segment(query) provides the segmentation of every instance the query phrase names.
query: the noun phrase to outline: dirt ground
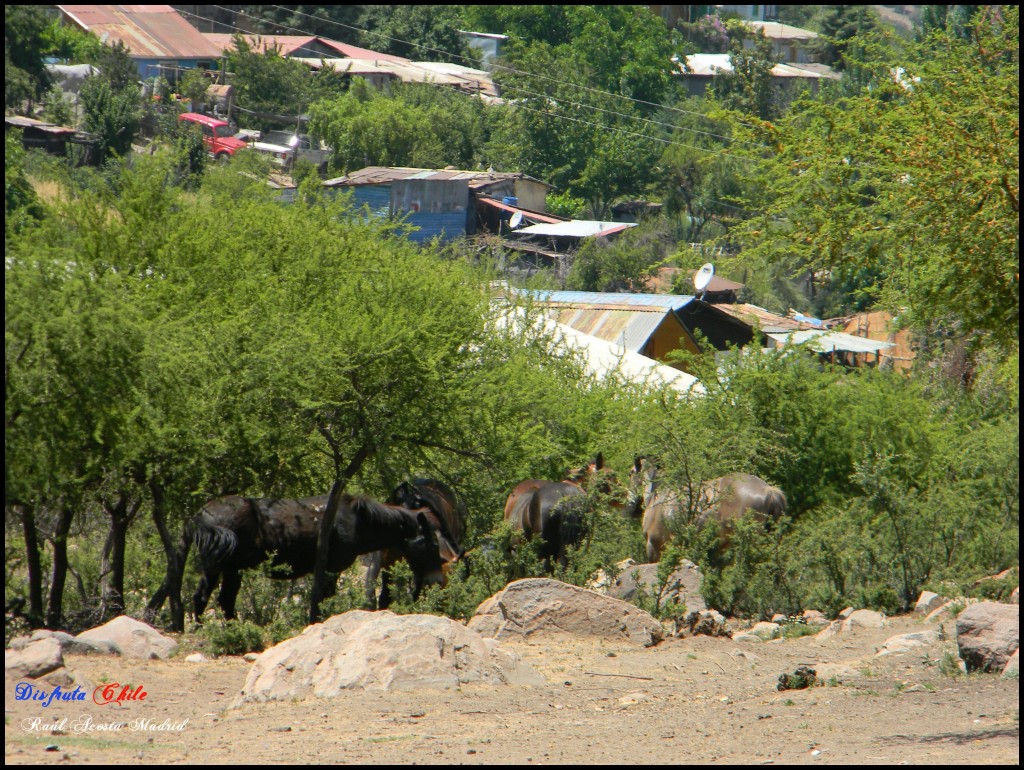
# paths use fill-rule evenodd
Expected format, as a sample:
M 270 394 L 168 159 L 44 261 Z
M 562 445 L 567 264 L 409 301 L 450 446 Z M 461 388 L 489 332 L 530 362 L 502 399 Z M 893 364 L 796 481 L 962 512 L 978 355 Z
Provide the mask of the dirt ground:
M 392 764 L 1017 764 L 1019 756 L 1019 682 L 992 674 L 963 676 L 942 673 L 941 658 L 956 645 L 948 641 L 907 653 L 874 658 L 875 652 L 888 637 L 925 628 L 919 620 L 895 617 L 887 628 L 820 642 L 809 636 L 761 644 L 702 637 L 669 640 L 649 649 L 587 639 L 501 643 L 546 676 L 547 686 L 531 688 L 468 686 L 456 691 L 348 692 L 339 698 L 227 708 L 243 683 L 250 664 L 234 656 L 190 664 L 183 659 L 196 645 L 184 637 L 178 655 L 167 661 L 135 661 L 113 657 L 66 656 L 90 697 L 86 703 L 52 703 L 47 707 L 13 698 L 16 681 L 5 681 L 5 762 L 9 764 L 267 764 L 271 763 Z M 99 706 L 91 702 L 93 686 L 113 682 L 144 686 L 146 700 Z M 831 683 L 802 690 L 777 691 L 778 676 L 809 663 Z M 165 730 L 130 729 L 141 718 Z M 100 729 L 118 721 L 129 726 L 113 732 Z

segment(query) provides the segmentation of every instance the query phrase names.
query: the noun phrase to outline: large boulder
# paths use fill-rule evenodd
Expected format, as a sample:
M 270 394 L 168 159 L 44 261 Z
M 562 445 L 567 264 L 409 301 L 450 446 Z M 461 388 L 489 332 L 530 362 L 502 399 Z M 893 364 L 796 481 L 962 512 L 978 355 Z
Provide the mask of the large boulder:
M 63 657 L 60 643 L 54 638 L 43 638 L 31 642 L 18 649 L 9 649 L 5 651 L 5 676 L 18 679 L 31 678 L 37 678 L 64 667 Z
M 484 636 L 500 639 L 532 637 L 536 635 L 565 634 L 627 641 L 651 647 L 664 639 L 664 631 L 660 622 L 649 614 L 629 603 L 555 580 L 544 578 L 528 578 L 511 583 L 498 593 L 483 602 L 467 625 Z
M 875 629 L 884 627 L 887 623 L 884 614 L 871 610 L 864 609 L 856 610 L 849 609 L 840 613 L 839 619 L 834 621 L 827 627 L 815 635 L 815 639 L 826 640 L 841 635 L 850 635 L 861 629 Z
M 110 645 L 126 657 L 145 659 L 166 659 L 176 651 L 178 644 L 175 640 L 164 636 L 151 626 L 127 616 L 122 615 L 101 626 L 83 632 L 76 637 L 80 641 L 101 646 Z
M 956 627 L 959 656 L 965 663 L 968 671 L 1002 671 L 1019 646 L 1019 605 L 990 602 L 979 602 L 964 609 L 957 617 Z
M 399 616 L 389 611 L 371 612 L 356 610 L 332 617 L 325 622 L 309 626 L 299 635 L 265 651 L 253 663 L 241 692 L 232 707 L 247 703 L 337 696 L 342 690 L 355 689 L 377 690 L 454 689 L 471 684 L 535 686 L 546 684 L 545 678 L 514 655 L 501 649 L 496 641 L 485 638 L 449 618 L 424 615 Z
M 688 611 L 700 611 L 708 608 L 699 590 L 703 577 L 696 564 L 684 559 L 678 568 L 668 577 L 660 598 L 662 604 L 684 604 Z M 608 596 L 630 602 L 634 601 L 641 587 L 648 596 L 656 596 L 658 588 L 657 572 L 659 563 L 637 564 L 630 559 L 617 565 L 620 569 L 620 573 L 607 588 L 605 592 Z

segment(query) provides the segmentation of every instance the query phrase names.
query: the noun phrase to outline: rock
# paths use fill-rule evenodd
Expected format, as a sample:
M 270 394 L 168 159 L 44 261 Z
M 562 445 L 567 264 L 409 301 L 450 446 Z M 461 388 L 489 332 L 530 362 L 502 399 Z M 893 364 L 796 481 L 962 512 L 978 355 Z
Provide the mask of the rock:
M 728 622 L 725 617 L 715 610 L 704 609 L 689 612 L 680 625 L 678 636 L 706 635 L 716 637 L 730 637 L 732 633 Z
M 808 625 L 819 626 L 825 626 L 829 625 L 829 622 L 825 615 L 819 611 L 815 610 L 804 610 L 803 617 Z
M 120 649 L 114 644 L 106 640 L 94 639 L 82 639 L 62 631 L 40 630 L 33 632 L 31 639 L 50 638 L 56 639 L 60 643 L 63 654 L 121 654 Z
M 1008 661 L 1002 672 L 1002 678 L 1011 679 L 1019 679 L 1019 647 L 1013 654 Z
M 850 614 L 854 612 L 854 607 L 847 607 L 838 614 L 837 619 L 842 620 L 846 619 Z
M 939 631 L 935 629 L 909 633 L 891 637 L 885 641 L 874 657 L 882 657 L 892 654 L 903 653 L 919 647 L 926 646 L 940 641 Z
M 520 638 L 559 633 L 627 641 L 652 647 L 664 638 L 664 631 L 659 621 L 646 612 L 627 602 L 548 578 L 528 578 L 511 583 L 498 593 L 481 603 L 467 625 L 484 636 L 498 639 Z
M 849 682 L 863 677 L 863 674 L 848 664 L 842 663 L 817 663 L 815 667 L 819 681 L 826 683 L 840 683 Z
M 959 598 L 947 601 L 926 616 L 925 622 L 939 622 L 945 619 L 953 617 L 965 607 L 978 602 L 978 599 L 972 598 L 959 597 Z
M 960 658 L 965 662 L 968 671 L 1002 671 L 1019 647 L 1019 605 L 990 602 L 980 602 L 967 607 L 958 615 L 956 623 L 957 642 Z
M 661 598 L 662 604 L 672 603 L 685 605 L 687 611 L 696 611 L 708 609 L 699 590 L 703 577 L 699 569 L 694 563 L 684 559 L 680 565 L 669 577 Z M 641 585 L 649 597 L 657 592 L 657 563 L 637 564 L 630 559 L 615 565 L 622 568 L 617 578 L 608 582 L 605 592 L 608 596 L 625 601 L 634 601 Z
M 928 591 L 923 591 L 920 595 L 914 610 L 916 614 L 926 616 L 949 600 L 936 593 Z
M 788 616 L 780 613 L 776 613 L 771 617 L 771 622 L 777 624 L 783 624 L 788 622 L 789 620 Z
M 546 684 L 544 677 L 514 655 L 501 649 L 495 640 L 487 639 L 449 618 L 426 615 L 396 615 L 389 611 L 370 612 L 357 610 L 334 616 L 323 623 L 310 625 L 299 635 L 263 652 L 251 667 L 241 692 L 231 706 L 236 707 L 246 703 L 334 696 L 347 689 L 389 690 L 454 689 L 473 684 L 534 686 Z
M 772 622 L 766 622 L 762 621 L 755 624 L 748 632 L 766 641 L 781 637 L 781 628 L 779 624 Z
M 1009 601 L 1013 604 L 1019 604 L 1019 584 L 1011 594 Z
M 101 626 L 83 632 L 75 638 L 80 641 L 112 644 L 124 656 L 143 659 L 166 659 L 177 649 L 178 643 L 172 639 L 164 636 L 150 626 L 127 616 L 122 615 Z
M 885 615 L 871 610 L 863 609 L 849 612 L 839 613 L 843 619 L 836 619 L 827 627 L 815 635 L 815 639 L 826 640 L 841 634 L 848 634 L 855 633 L 857 629 L 866 629 L 880 628 L 886 625 Z
M 765 642 L 763 638 L 754 634 L 747 632 L 738 632 L 731 637 L 734 642 L 741 643 L 756 643 L 760 644 Z
M 5 650 L 5 676 L 19 679 L 30 678 L 35 679 L 62 668 L 64 664 L 60 642 L 52 638 L 43 638 L 28 643 L 20 650 Z
M 188 655 L 184 660 L 189 663 L 203 663 L 208 662 L 208 658 L 201 653 L 195 653 Z M 258 656 L 254 656 L 254 660 Z

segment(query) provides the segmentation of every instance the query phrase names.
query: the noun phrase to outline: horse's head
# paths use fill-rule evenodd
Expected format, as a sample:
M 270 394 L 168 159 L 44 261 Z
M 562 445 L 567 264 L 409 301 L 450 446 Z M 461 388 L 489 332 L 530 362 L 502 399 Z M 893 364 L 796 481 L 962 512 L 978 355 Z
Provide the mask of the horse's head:
M 642 455 L 638 455 L 634 459 L 629 475 L 629 481 L 627 491 L 627 497 L 623 512 L 628 515 L 635 518 L 643 515 L 646 504 L 653 494 L 657 469 L 654 460 Z
M 441 517 L 428 507 L 409 512 L 415 515 L 418 528 L 418 534 L 406 542 L 402 550 L 415 576 L 414 596 L 417 596 L 424 585 L 446 585 L 448 570 L 464 556 L 464 551 L 451 533 Z

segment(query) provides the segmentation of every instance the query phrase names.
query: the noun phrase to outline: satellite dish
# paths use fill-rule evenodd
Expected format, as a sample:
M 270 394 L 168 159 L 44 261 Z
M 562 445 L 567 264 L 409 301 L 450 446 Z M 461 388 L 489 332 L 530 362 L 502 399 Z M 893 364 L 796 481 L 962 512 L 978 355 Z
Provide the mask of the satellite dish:
M 698 292 L 703 292 L 709 283 L 714 274 L 714 266 L 710 263 L 706 263 L 696 273 L 693 280 L 695 287 Z
M 518 212 L 513 213 L 509 220 L 509 224 L 510 228 L 514 229 L 520 226 L 522 222 L 523 218 L 522 212 Z

